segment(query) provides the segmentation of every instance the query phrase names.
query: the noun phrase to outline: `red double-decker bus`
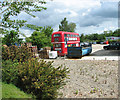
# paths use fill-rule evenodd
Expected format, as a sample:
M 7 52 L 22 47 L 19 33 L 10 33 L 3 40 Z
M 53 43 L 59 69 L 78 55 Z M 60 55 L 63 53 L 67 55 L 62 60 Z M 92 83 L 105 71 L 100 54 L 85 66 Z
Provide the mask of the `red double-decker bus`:
M 67 55 L 67 47 L 80 47 L 80 41 L 79 34 L 77 33 L 67 32 L 60 31 L 52 33 L 52 37 L 51 41 L 53 44 L 53 50 L 57 51 L 58 55 L 61 56 Z

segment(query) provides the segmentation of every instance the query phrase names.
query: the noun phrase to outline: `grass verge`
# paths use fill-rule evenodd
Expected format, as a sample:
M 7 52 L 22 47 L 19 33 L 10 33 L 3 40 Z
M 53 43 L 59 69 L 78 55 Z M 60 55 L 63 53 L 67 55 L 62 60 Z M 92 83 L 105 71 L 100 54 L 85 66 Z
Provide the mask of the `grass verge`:
M 15 86 L 16 85 L 11 84 L 7 84 L 2 82 L 2 98 L 32 98 L 32 95 L 28 94 L 25 93 Z

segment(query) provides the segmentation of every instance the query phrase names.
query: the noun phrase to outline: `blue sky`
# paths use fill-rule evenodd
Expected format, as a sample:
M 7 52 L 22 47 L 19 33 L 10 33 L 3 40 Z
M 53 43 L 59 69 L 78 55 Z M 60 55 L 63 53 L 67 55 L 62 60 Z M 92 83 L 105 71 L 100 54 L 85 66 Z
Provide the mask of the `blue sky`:
M 52 26 L 52 27 L 54 30 L 54 32 L 59 30 L 59 25 L 61 21 L 62 20 L 66 17 L 69 23 L 70 22 L 76 23 L 77 26 L 75 31 L 80 34 L 82 33 L 86 34 L 99 33 L 99 34 L 104 32 L 102 31 L 111 30 L 115 31 L 118 27 L 118 1 L 120 0 L 51 0 L 53 1 L 47 0 L 47 4 L 43 5 L 43 6 L 47 7 L 47 10 L 43 10 L 40 12 L 33 13 L 37 16 L 34 18 L 32 17 L 23 12 L 16 18 L 21 19 L 27 20 L 27 23 L 32 24 L 39 26 Z M 33 31 L 26 28 L 22 28 L 21 31 L 22 32 L 26 34 L 28 36 L 30 36 Z M 11 18 L 13 18 L 12 16 Z

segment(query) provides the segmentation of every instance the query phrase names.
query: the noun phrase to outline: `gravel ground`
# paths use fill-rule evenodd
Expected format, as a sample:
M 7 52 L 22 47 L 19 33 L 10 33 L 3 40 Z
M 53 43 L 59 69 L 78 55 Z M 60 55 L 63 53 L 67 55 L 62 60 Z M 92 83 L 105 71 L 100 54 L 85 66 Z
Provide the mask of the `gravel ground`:
M 58 66 L 62 64 L 66 64 L 64 65 L 69 68 L 70 71 L 69 76 L 70 79 L 67 79 L 68 83 L 61 89 L 59 91 L 60 95 L 59 98 L 117 98 L 118 92 L 118 77 L 117 73 L 118 69 L 118 61 L 114 61 L 110 60 L 109 61 L 105 60 L 71 60 L 59 59 L 55 59 L 53 64 L 54 66 Z M 47 61 L 52 61 L 49 59 L 47 59 Z
M 69 59 L 64 59 L 60 58 L 54 59 L 45 59 L 48 61 L 54 61 L 53 66 L 57 67 L 62 64 L 63 64 L 67 67 L 68 67 L 70 71 L 69 76 L 70 79 L 67 79 L 68 83 L 61 89 L 60 88 L 59 93 L 62 94 L 58 97 L 60 98 L 117 98 L 118 96 L 118 61 L 114 60 L 90 60 L 93 55 L 94 56 L 98 57 L 99 56 L 118 56 L 118 51 L 110 50 L 103 50 L 103 46 L 105 45 L 96 44 L 98 45 L 92 45 L 93 51 L 92 49 L 92 53 L 88 56 L 86 57 L 90 57 L 90 59 L 88 60 Z

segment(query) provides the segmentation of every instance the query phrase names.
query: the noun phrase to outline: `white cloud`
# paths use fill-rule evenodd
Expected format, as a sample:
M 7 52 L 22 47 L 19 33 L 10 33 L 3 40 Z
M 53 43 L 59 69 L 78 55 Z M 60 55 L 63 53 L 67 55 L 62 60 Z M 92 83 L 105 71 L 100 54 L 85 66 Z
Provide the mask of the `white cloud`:
M 106 28 L 104 28 L 104 31 L 108 31 L 108 29 Z
M 60 9 L 54 9 L 55 13 L 58 12 L 56 13 L 65 14 L 65 13 L 69 14 L 70 17 L 74 17 L 79 15 L 74 11 L 69 9 L 62 10 Z
M 82 16 L 84 16 L 88 15 L 91 11 L 91 9 L 89 8 L 85 11 L 87 12 L 84 12 L 83 11 Z
M 28 37 L 30 37 L 34 30 L 24 29 L 20 29 L 20 32 L 23 33 Z M 22 34 L 21 36 L 20 34 L 20 38 L 23 38 Z
M 67 7 L 70 8 L 68 7 L 75 8 L 79 8 L 79 9 L 92 7 L 95 6 L 100 6 L 100 4 L 99 0 L 55 0 L 52 2 L 57 2 L 61 3 Z
M 100 26 L 93 26 L 83 27 L 85 28 L 77 26 L 77 28 L 76 32 L 82 34 L 80 33 L 89 34 L 96 33 L 100 34 L 104 32 L 105 31 L 109 31 L 110 30 L 114 31 L 118 28 L 117 19 L 113 18 L 113 19 L 107 21 L 103 21 L 105 22 L 98 25 Z
M 52 26 L 53 29 L 54 27 L 54 31 L 58 31 L 59 29 L 59 25 L 61 21 L 62 20 L 66 17 L 68 21 L 68 22 L 72 22 L 76 23 L 77 27 L 76 32 L 79 33 L 83 33 L 87 34 L 94 33 L 102 33 L 102 30 L 103 32 L 105 28 L 108 30 L 113 30 L 117 29 L 117 22 L 118 24 L 117 17 L 118 7 L 117 3 L 112 2 L 104 2 L 100 0 L 54 0 L 52 1 L 48 0 L 47 4 L 43 6 L 47 7 L 47 10 L 42 10 L 41 12 L 35 13 L 34 13 L 36 16 L 36 18 L 34 18 L 24 13 L 24 12 L 20 14 L 17 18 L 22 19 L 29 19 L 27 20 L 29 24 L 32 24 L 40 26 Z M 30 31 L 24 29 L 22 32 L 28 33 L 28 36 L 32 33 L 30 29 Z
M 119 0 L 99 0 L 102 2 L 119 2 Z
M 88 15 L 86 13 L 82 13 L 82 16 Z

